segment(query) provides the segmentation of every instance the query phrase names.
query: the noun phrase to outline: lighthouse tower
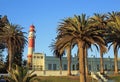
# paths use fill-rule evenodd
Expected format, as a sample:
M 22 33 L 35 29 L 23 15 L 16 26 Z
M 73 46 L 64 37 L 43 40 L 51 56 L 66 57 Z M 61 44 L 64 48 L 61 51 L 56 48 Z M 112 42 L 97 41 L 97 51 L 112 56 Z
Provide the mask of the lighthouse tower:
M 35 29 L 34 25 L 31 25 L 30 28 L 28 38 L 28 54 L 27 58 L 28 56 L 27 64 L 29 68 L 32 68 L 32 56 L 34 51 L 35 45 Z

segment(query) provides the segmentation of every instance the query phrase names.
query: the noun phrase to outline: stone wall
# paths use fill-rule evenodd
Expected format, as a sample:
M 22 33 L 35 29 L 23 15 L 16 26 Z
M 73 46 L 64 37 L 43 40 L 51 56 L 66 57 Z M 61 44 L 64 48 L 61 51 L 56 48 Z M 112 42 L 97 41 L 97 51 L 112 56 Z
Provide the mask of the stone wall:
M 60 71 L 36 71 L 33 73 L 38 75 L 36 76 L 67 76 L 67 71 L 62 71 L 62 74 L 60 74 Z M 79 72 L 77 71 L 71 71 L 72 75 L 79 75 Z

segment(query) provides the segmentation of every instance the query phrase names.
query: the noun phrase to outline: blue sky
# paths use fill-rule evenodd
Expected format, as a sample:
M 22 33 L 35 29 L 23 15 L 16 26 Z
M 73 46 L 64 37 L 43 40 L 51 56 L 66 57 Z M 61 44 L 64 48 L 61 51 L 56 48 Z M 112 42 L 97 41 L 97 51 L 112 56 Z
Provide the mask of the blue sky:
M 48 47 L 51 43 L 53 38 L 54 39 L 56 36 L 56 29 L 61 21 L 61 19 L 62 19 L 76 15 L 74 14 L 79 15 L 83 13 L 88 14 L 86 15 L 91 16 L 95 13 L 105 13 L 113 11 L 120 11 L 120 0 L 0 0 L 0 15 L 7 15 L 10 22 L 14 24 L 18 24 L 25 28 L 24 29 L 23 31 L 28 32 L 30 24 L 34 24 L 36 28 L 36 37 L 35 52 L 43 52 L 47 54 L 45 55 L 51 55 L 52 57 L 52 53 L 49 47 Z M 27 47 L 26 45 L 24 52 L 24 56 L 26 59 L 27 55 Z M 94 52 L 90 52 L 90 54 L 97 54 L 95 49 Z M 112 49 L 108 54 L 112 56 Z M 74 48 L 73 52 L 75 50 Z M 106 58 L 108 56 L 107 54 Z

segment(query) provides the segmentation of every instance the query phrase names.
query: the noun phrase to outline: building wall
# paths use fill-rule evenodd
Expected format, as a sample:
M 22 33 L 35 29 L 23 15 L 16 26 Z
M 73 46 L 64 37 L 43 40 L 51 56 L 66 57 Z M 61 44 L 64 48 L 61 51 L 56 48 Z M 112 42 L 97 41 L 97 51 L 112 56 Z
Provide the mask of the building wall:
M 41 53 L 34 53 L 33 55 L 32 68 L 36 70 L 51 71 L 52 70 L 56 71 L 60 70 L 60 62 L 59 58 L 57 58 L 53 56 L 46 56 L 45 54 Z M 100 58 L 96 58 L 95 57 L 91 58 L 88 58 L 88 67 L 89 71 L 99 71 L 100 69 Z M 104 70 L 114 70 L 114 59 L 112 58 L 104 58 Z M 72 56 L 71 70 L 74 70 L 72 71 L 77 70 L 79 69 L 78 66 L 79 68 L 78 64 L 78 60 L 77 56 L 73 57 Z M 68 58 L 64 57 L 62 59 L 62 70 L 67 70 L 67 59 Z M 118 65 L 120 70 L 120 63 L 119 65 L 120 61 L 119 60 Z
M 34 53 L 33 56 L 32 65 L 32 69 L 39 70 L 44 70 L 45 69 L 44 66 L 45 68 L 45 64 L 44 61 L 45 63 L 45 58 L 43 54 L 41 53 Z
M 62 72 L 61 74 L 59 70 L 53 70 L 55 71 L 51 70 L 43 71 L 37 71 L 37 70 L 33 73 L 36 74 L 38 75 L 36 76 L 67 76 L 67 71 L 62 71 Z M 71 71 L 73 75 L 79 75 L 79 73 L 76 69 L 76 71 Z

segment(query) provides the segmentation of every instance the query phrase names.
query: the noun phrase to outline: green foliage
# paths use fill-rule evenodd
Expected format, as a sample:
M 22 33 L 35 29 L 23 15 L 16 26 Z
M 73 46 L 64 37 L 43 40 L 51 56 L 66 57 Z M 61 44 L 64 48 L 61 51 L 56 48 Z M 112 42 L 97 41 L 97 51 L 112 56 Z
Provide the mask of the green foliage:
M 120 74 L 116 74 L 116 75 L 113 74 L 109 76 L 109 80 L 110 79 L 114 80 L 114 82 L 120 82 Z
M 0 66 L 3 67 L 4 66 L 3 62 L 0 61 Z
M 0 73 L 7 73 L 7 71 L 5 67 L 5 64 L 4 63 L 0 61 Z
M 39 82 L 79 82 L 79 79 L 72 79 L 68 77 L 54 77 L 50 76 L 48 77 L 41 77 L 41 81 Z M 45 78 L 46 78 L 46 79 L 45 80 Z
M 34 71 L 30 72 L 29 72 L 28 68 L 24 67 L 20 67 L 17 65 L 13 66 L 14 67 L 10 70 L 8 70 L 8 72 L 9 76 L 5 78 L 10 82 L 36 82 L 34 81 L 38 82 L 39 79 L 38 79 L 36 74 L 33 74 Z
M 3 28 L 5 25 L 6 24 L 10 22 L 8 21 L 7 16 L 3 16 L 3 18 L 0 14 L 0 33 L 2 31 L 1 28 Z M 5 45 L 0 39 L 0 49 L 4 50 L 5 49 Z

